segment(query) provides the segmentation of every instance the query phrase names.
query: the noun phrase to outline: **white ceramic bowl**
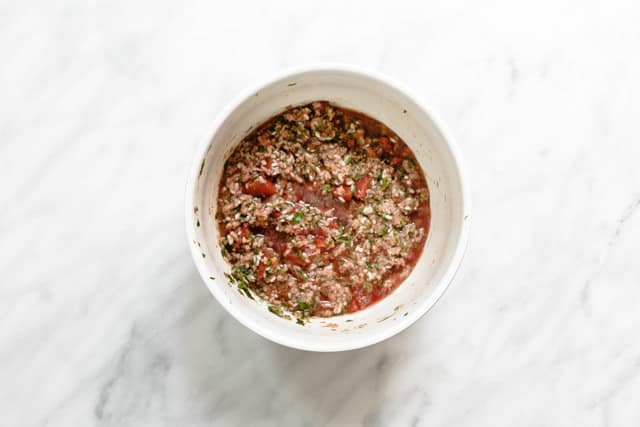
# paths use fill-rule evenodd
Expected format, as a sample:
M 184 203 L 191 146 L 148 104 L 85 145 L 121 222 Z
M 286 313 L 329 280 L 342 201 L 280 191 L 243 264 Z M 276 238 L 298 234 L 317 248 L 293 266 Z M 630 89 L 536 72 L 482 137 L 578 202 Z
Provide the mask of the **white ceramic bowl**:
M 301 69 L 286 72 L 241 95 L 220 113 L 212 128 L 198 148 L 188 180 L 186 199 L 186 231 L 194 261 L 200 274 L 213 295 L 226 310 L 248 328 L 270 340 L 293 348 L 315 351 L 339 351 L 359 348 L 379 342 L 398 333 L 416 321 L 433 306 L 452 280 L 463 256 L 467 241 L 469 214 L 469 196 L 459 153 L 449 134 L 429 110 L 388 78 L 372 72 L 341 65 L 332 65 Z M 304 326 L 272 315 L 263 301 L 250 299 L 240 294 L 223 273 L 231 271 L 221 254 L 215 217 L 218 186 L 225 160 L 234 146 L 255 127 L 283 110 L 286 106 L 304 104 L 316 100 L 323 100 L 365 113 L 389 126 L 410 146 L 426 174 L 431 196 L 432 221 L 425 248 L 412 273 L 395 291 L 379 302 L 360 312 L 329 318 L 314 318 Z

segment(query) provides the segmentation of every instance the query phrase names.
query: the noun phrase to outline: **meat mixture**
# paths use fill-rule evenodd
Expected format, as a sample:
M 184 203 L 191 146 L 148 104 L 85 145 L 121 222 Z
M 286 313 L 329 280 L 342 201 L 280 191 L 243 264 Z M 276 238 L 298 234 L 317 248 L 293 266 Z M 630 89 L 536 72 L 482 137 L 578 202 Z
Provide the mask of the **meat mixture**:
M 284 317 L 294 316 L 300 324 L 310 316 L 331 316 L 358 311 L 388 295 L 409 275 L 424 246 L 430 223 L 429 193 L 424 174 L 408 146 L 392 131 L 383 124 L 363 114 L 321 101 L 290 109 L 271 119 L 242 140 L 226 161 L 219 189 L 217 218 L 222 254 L 233 268 L 227 278 L 249 297 L 257 295 L 267 301 L 271 312 Z

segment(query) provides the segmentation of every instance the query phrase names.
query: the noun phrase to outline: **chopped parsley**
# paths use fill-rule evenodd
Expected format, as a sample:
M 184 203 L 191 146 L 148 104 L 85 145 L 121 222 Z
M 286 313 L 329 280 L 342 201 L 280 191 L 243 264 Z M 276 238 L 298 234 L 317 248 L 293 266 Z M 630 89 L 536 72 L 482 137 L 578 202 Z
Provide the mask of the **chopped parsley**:
M 244 287 L 242 288 L 239 287 L 238 289 L 242 291 L 247 297 L 253 300 L 255 300 L 249 289 Z
M 385 191 L 388 187 L 390 183 L 390 181 L 386 178 L 382 178 L 380 185 L 383 191 Z
M 297 212 L 293 215 L 292 219 L 292 223 L 297 225 L 298 224 L 302 223 L 304 221 L 305 215 L 301 212 Z
M 352 245 L 352 240 L 350 236 L 346 234 L 342 234 L 336 238 L 336 242 L 344 244 L 349 247 Z
M 382 237 L 388 234 L 389 231 L 388 228 L 385 227 L 385 228 L 377 232 L 376 235 L 378 237 Z
M 301 310 L 306 310 L 310 308 L 309 304 L 306 302 L 298 300 L 297 303 L 298 308 Z
M 302 316 L 303 318 L 310 317 L 312 313 L 312 309 L 310 305 L 306 302 L 299 300 L 297 302 L 297 308 L 302 312 Z
M 281 315 L 280 310 L 276 307 L 272 305 L 269 305 L 268 307 L 268 311 L 278 316 L 280 316 Z

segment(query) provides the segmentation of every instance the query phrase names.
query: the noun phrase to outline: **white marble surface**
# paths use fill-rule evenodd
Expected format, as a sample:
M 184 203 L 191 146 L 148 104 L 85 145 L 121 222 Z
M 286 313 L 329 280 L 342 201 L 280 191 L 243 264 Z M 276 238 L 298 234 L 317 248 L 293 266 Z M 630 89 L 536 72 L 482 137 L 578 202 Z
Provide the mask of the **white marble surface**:
M 317 426 L 328 425 L 411 426 L 627 426 L 640 424 L 640 10 L 637 1 L 586 2 L 440 1 L 383 4 L 340 2 L 233 2 L 64 1 L 1 2 L 0 19 L 0 426 L 123 426 L 202 425 Z M 195 273 L 183 234 L 182 203 L 186 174 L 195 146 L 219 110 L 240 90 L 279 69 L 317 61 L 343 61 L 374 68 L 403 82 L 441 114 L 456 135 L 468 165 L 474 198 L 473 225 L 467 256 L 454 283 L 435 309 L 404 333 L 369 349 L 337 354 L 315 354 L 285 349 L 251 333 L 222 311 Z

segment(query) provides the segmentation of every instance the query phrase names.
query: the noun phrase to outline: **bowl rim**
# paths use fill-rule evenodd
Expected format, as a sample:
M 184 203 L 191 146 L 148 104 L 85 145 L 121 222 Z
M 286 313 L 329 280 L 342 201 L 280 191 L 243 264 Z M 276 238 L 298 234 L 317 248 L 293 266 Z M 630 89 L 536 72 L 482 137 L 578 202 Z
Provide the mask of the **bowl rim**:
M 193 261 L 204 284 L 227 312 L 248 329 L 273 342 L 294 349 L 319 352 L 335 352 L 353 350 L 377 344 L 403 331 L 413 324 L 433 308 L 450 285 L 458 271 L 467 248 L 471 218 L 471 197 L 465 165 L 459 148 L 449 129 L 438 115 L 400 82 L 382 73 L 359 66 L 341 63 L 318 63 L 282 69 L 274 73 L 241 91 L 224 106 L 197 145 L 186 184 L 185 199 L 185 228 L 187 241 Z M 316 345 L 312 340 L 292 339 L 273 332 L 270 328 L 246 318 L 207 281 L 208 274 L 201 259 L 201 253 L 191 243 L 195 237 L 195 220 L 193 214 L 193 206 L 197 181 L 202 161 L 217 130 L 231 113 L 254 94 L 279 81 L 309 72 L 337 72 L 346 73 L 375 80 L 396 90 L 416 104 L 431 120 L 442 136 L 452 156 L 454 168 L 460 183 L 462 220 L 460 226 L 460 232 L 452 255 L 439 282 L 435 285 L 433 294 L 418 306 L 407 316 L 374 334 L 331 344 Z

